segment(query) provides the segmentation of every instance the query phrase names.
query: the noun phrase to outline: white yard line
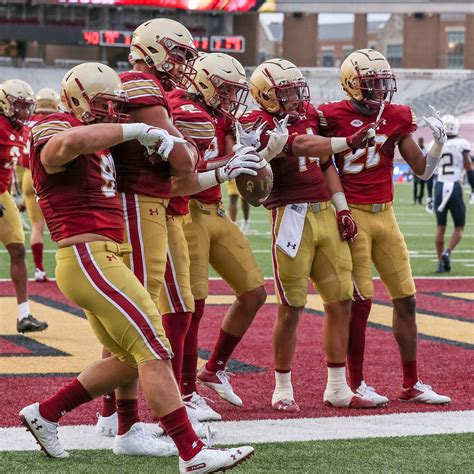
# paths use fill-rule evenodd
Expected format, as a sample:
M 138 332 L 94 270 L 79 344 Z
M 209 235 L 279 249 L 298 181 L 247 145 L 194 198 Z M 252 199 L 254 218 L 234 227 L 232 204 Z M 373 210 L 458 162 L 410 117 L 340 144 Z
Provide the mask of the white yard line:
M 474 411 L 454 411 L 448 412 L 410 413 L 368 416 L 269 420 L 241 421 L 212 423 L 218 432 L 214 442 L 221 444 L 241 444 L 339 439 L 353 439 L 404 436 L 416 436 L 440 434 L 467 433 L 474 431 Z M 92 425 L 81 425 L 60 427 L 59 432 L 61 441 L 65 449 L 112 449 L 113 438 L 97 436 Z M 13 428 L 0 428 L 0 451 L 18 451 L 38 449 L 33 437 L 23 428 L 11 427 Z

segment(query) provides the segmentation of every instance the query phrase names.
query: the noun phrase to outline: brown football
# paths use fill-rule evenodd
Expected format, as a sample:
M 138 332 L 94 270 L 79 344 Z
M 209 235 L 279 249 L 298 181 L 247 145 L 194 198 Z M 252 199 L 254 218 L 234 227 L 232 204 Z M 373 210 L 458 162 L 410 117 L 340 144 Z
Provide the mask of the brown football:
M 253 206 L 257 207 L 261 205 L 264 200 L 265 202 L 271 191 L 273 183 L 273 173 L 270 164 L 267 164 L 266 166 L 257 170 L 257 175 L 255 176 L 244 174 L 240 174 L 236 179 L 236 185 L 242 197 Z

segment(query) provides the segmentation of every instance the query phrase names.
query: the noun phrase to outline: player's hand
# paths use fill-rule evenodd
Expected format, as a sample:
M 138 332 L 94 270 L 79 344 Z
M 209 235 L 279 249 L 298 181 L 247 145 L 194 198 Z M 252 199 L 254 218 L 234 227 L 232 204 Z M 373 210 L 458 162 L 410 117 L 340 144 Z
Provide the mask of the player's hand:
M 241 146 L 250 146 L 256 149 L 260 147 L 261 143 L 260 138 L 261 134 L 266 127 L 267 126 L 267 122 L 260 123 L 262 122 L 261 116 L 253 125 L 249 131 L 245 131 L 242 125 L 238 122 L 236 122 L 236 147 L 235 151 Z
M 346 140 L 348 146 L 353 152 L 358 149 L 369 147 L 372 147 L 375 143 L 375 124 L 371 123 L 361 128 L 356 132 L 350 136 L 347 137 Z
M 353 242 L 357 235 L 357 226 L 355 221 L 350 210 L 341 210 L 336 213 L 338 229 L 340 234 L 341 240 L 347 240 Z
M 4 215 L 5 208 L 1 203 L 0 205 L 0 217 L 1 219 Z
M 269 137 L 268 143 L 264 150 L 260 152 L 261 156 L 268 161 L 269 161 L 279 155 L 282 151 L 287 142 L 289 133 L 288 131 L 287 124 L 289 119 L 289 115 L 285 115 L 287 116 L 279 121 L 275 117 L 274 120 L 275 128 L 272 130 L 266 132 Z
M 433 116 L 423 116 L 425 123 L 431 130 L 433 135 L 434 141 L 438 144 L 443 144 L 446 142 L 447 138 L 443 123 L 441 119 L 440 112 L 435 109 L 432 105 L 428 106 L 433 110 Z
M 256 170 L 261 168 L 267 165 L 266 160 L 261 157 L 252 147 L 245 147 L 236 152 L 233 158 L 230 159 L 227 164 L 217 169 L 217 173 L 219 181 L 222 182 L 234 179 L 241 174 L 246 174 L 256 176 L 257 174 Z
M 156 127 L 154 127 L 143 124 L 145 126 L 141 128 L 136 139 L 147 149 L 148 154 L 154 158 L 150 161 L 158 161 L 155 156 L 158 155 L 162 160 L 166 161 L 175 144 L 182 144 L 186 143 L 186 140 L 169 134 L 166 130 Z

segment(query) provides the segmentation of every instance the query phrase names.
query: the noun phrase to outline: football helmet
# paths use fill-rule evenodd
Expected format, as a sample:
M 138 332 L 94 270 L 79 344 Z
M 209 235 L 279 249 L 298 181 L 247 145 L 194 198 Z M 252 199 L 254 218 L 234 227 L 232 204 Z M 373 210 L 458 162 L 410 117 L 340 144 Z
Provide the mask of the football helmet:
M 291 62 L 280 58 L 276 58 L 264 62 L 257 67 L 251 76 L 250 81 L 250 92 L 255 102 L 268 112 L 273 114 L 292 113 L 284 108 L 286 104 L 294 103 L 296 113 L 303 113 L 310 99 L 309 88 L 300 70 Z
M 196 76 L 194 80 L 194 84 L 190 87 L 189 91 L 199 94 L 207 105 L 221 113 L 234 117 L 245 112 L 247 106 L 245 105 L 248 95 L 248 85 L 246 79 L 245 70 L 238 60 L 226 54 L 220 53 L 215 53 L 205 54 L 200 54 L 194 66 L 196 70 Z
M 8 80 L 0 84 L 0 112 L 10 120 L 15 128 L 19 129 L 24 126 L 34 112 L 35 110 L 35 100 L 33 91 L 29 84 L 21 80 L 15 79 Z
M 447 136 L 456 136 L 459 134 L 460 126 L 459 120 L 455 117 L 452 115 L 449 114 L 445 115 L 441 118 L 444 126 L 445 130 Z
M 193 67 L 193 63 L 199 57 L 193 41 L 193 37 L 185 26 L 178 22 L 170 19 L 159 18 L 150 20 L 140 25 L 133 33 L 130 50 L 129 61 L 132 65 L 138 60 L 143 60 L 150 68 L 154 68 L 165 80 L 165 88 L 171 89 L 175 84 L 186 89 L 191 85 L 196 73 Z M 167 84 L 166 78 L 170 82 Z
M 61 84 L 61 102 L 63 106 L 81 121 L 87 124 L 95 122 L 109 123 L 124 122 L 128 121 L 129 116 L 122 112 L 127 101 L 127 95 L 123 89 L 120 78 L 116 72 L 108 66 L 100 63 L 89 62 L 78 65 L 66 73 Z
M 390 64 L 384 56 L 376 50 L 370 49 L 361 49 L 353 52 L 345 59 L 340 68 L 340 81 L 343 91 L 354 100 L 373 110 L 378 110 L 383 102 L 390 103 L 394 94 L 397 90 L 395 76 L 391 70 Z
M 58 94 L 53 89 L 49 88 L 43 88 L 37 92 L 36 97 L 36 112 L 40 114 L 51 114 L 58 111 L 59 107 L 59 103 L 60 99 Z

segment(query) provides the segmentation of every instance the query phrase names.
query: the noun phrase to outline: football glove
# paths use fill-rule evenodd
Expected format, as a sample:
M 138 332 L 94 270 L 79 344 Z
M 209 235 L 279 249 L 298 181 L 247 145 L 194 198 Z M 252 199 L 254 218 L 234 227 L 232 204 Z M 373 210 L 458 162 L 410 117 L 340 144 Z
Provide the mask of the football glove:
M 249 131 L 245 131 L 241 124 L 238 122 L 236 122 L 236 147 L 235 151 L 242 146 L 250 146 L 257 149 L 261 146 L 260 138 L 261 134 L 268 124 L 266 122 L 260 123 L 263 121 L 259 118 L 252 127 Z
M 432 109 L 434 116 L 423 116 L 425 123 L 431 130 L 435 142 L 440 145 L 444 144 L 446 142 L 447 138 L 443 123 L 440 114 L 440 112 L 435 109 L 432 105 L 428 106 Z
M 256 170 L 264 167 L 267 163 L 265 159 L 262 159 L 253 147 L 244 147 L 235 153 L 234 157 L 229 160 L 225 165 L 217 169 L 216 170 L 216 175 L 219 182 L 221 183 L 235 178 L 241 174 L 246 174 L 256 176 L 257 174 Z
M 259 153 L 261 157 L 268 161 L 270 161 L 281 153 L 283 149 L 287 142 L 289 133 L 288 130 L 287 125 L 289 118 L 289 114 L 285 118 L 279 121 L 275 117 L 274 120 L 275 128 L 272 130 L 266 132 L 269 137 L 268 145 Z
M 361 128 L 356 132 L 350 136 L 346 138 L 347 145 L 353 152 L 358 149 L 368 147 L 372 147 L 375 142 L 375 130 L 374 128 L 375 124 L 371 123 Z
M 357 226 L 355 221 L 350 210 L 341 210 L 336 213 L 337 223 L 340 236 L 342 240 L 347 240 L 353 242 L 357 235 Z

